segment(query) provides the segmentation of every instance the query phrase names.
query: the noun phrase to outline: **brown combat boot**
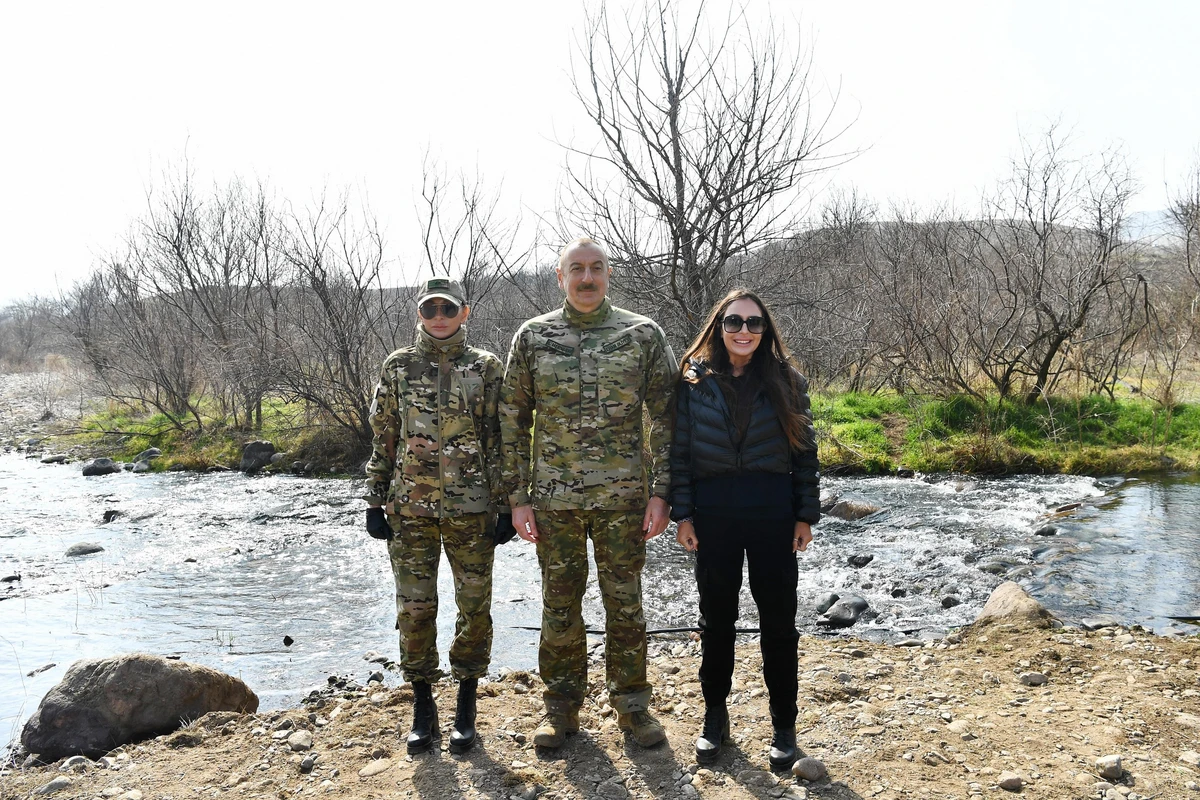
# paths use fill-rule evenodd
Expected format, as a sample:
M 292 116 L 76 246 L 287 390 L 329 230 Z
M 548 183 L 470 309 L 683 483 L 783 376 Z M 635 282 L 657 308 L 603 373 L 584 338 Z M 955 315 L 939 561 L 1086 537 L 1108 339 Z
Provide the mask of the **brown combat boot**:
M 646 748 L 652 747 L 664 741 L 666 737 L 664 728 L 647 710 L 618 714 L 618 725 L 621 730 L 629 733 L 634 741 L 641 747 Z
M 541 723 L 534 733 L 533 742 L 536 746 L 552 749 L 556 749 L 562 746 L 565 742 L 567 735 L 577 733 L 579 729 L 579 717 L 578 710 L 569 711 L 547 710 Z

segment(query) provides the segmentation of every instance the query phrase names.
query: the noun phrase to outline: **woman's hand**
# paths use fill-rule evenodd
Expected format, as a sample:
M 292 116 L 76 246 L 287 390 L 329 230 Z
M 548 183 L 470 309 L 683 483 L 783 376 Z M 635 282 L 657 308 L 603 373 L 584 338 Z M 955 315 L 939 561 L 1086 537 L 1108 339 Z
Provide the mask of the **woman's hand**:
M 793 545 L 793 552 L 804 551 L 811 542 L 813 537 L 810 524 L 802 521 L 797 521 L 794 526 Z
M 695 552 L 698 548 L 698 540 L 696 536 L 694 526 L 692 522 L 688 520 L 678 522 L 676 536 L 677 542 L 689 552 Z

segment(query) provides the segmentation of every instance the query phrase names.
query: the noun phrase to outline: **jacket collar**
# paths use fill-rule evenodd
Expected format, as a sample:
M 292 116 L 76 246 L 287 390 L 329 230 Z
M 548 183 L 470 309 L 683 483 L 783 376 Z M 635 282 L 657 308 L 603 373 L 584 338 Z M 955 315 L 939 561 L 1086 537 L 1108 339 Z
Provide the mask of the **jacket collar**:
M 608 319 L 612 308 L 610 301 L 606 296 L 597 309 L 586 313 L 578 311 L 568 301 L 564 300 L 563 311 L 564 318 L 572 325 L 583 328 L 594 327 L 603 323 Z
M 454 334 L 445 339 L 437 339 L 430 335 L 422 326 L 418 325 L 416 337 L 416 345 L 418 352 L 427 357 L 439 359 L 443 357 L 453 360 L 463 353 L 465 347 L 466 333 L 465 325 L 460 327 Z

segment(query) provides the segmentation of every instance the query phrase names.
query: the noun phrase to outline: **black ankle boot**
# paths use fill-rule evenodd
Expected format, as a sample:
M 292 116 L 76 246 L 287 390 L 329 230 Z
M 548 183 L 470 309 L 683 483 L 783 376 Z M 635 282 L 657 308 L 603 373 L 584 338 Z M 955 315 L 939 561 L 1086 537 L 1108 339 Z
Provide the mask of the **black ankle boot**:
M 476 731 L 475 727 L 476 707 L 477 679 L 472 678 L 460 681 L 458 691 L 455 721 L 451 730 L 449 748 L 452 753 L 460 754 L 471 748 L 476 741 Z
M 718 758 L 723 744 L 729 737 L 729 718 L 726 705 L 722 703 L 718 705 L 711 705 L 706 708 L 702 733 L 696 742 L 695 747 L 697 762 L 701 764 L 711 764 Z
M 412 754 L 424 752 L 430 749 L 434 737 L 439 733 L 437 723 L 437 714 L 430 683 L 424 682 L 414 682 L 412 686 L 414 695 L 413 718 L 412 728 L 407 740 L 407 753 Z
M 769 754 L 769 761 L 772 769 L 789 769 L 798 757 L 795 726 L 782 726 L 774 728 L 774 734 Z

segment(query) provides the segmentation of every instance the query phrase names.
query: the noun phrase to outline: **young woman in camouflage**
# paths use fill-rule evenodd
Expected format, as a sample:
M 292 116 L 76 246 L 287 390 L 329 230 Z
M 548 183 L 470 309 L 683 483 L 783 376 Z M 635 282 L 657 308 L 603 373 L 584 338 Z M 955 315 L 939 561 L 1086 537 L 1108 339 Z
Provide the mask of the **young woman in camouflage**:
M 695 745 L 699 763 L 716 761 L 730 728 L 726 702 L 734 666 L 734 637 L 744 561 L 748 563 L 749 585 L 759 613 L 763 670 L 774 733 L 768 760 L 774 769 L 790 767 L 797 757 L 795 722 L 797 715 L 797 552 L 805 550 L 812 537 L 811 526 L 819 520 L 819 469 L 806 380 L 797 372 L 762 300 L 747 290 L 733 290 L 713 308 L 702 331 L 684 355 L 676 398 L 676 414 L 670 462 L 672 518 L 678 522 L 677 541 L 696 555 L 695 572 L 699 593 L 702 658 L 699 676 L 706 707 L 703 730 Z
M 437 572 L 443 548 L 452 569 L 457 610 L 454 638 L 449 655 L 452 676 L 460 682 L 450 749 L 462 753 L 475 743 L 476 682 L 489 666 L 493 627 L 490 613 L 494 544 L 511 539 L 514 532 L 500 488 L 500 448 L 497 403 L 504 370 L 494 354 L 465 345 L 468 310 L 460 284 L 445 277 L 427 280 L 418 301 L 418 326 L 416 344 L 396 351 L 385 359 L 371 408 L 373 447 L 368 463 L 367 528 L 372 537 L 386 539 L 395 581 L 402 671 L 414 690 L 413 725 L 406 744 L 409 754 L 428 750 L 439 730 L 431 686 L 442 677 L 437 648 Z

